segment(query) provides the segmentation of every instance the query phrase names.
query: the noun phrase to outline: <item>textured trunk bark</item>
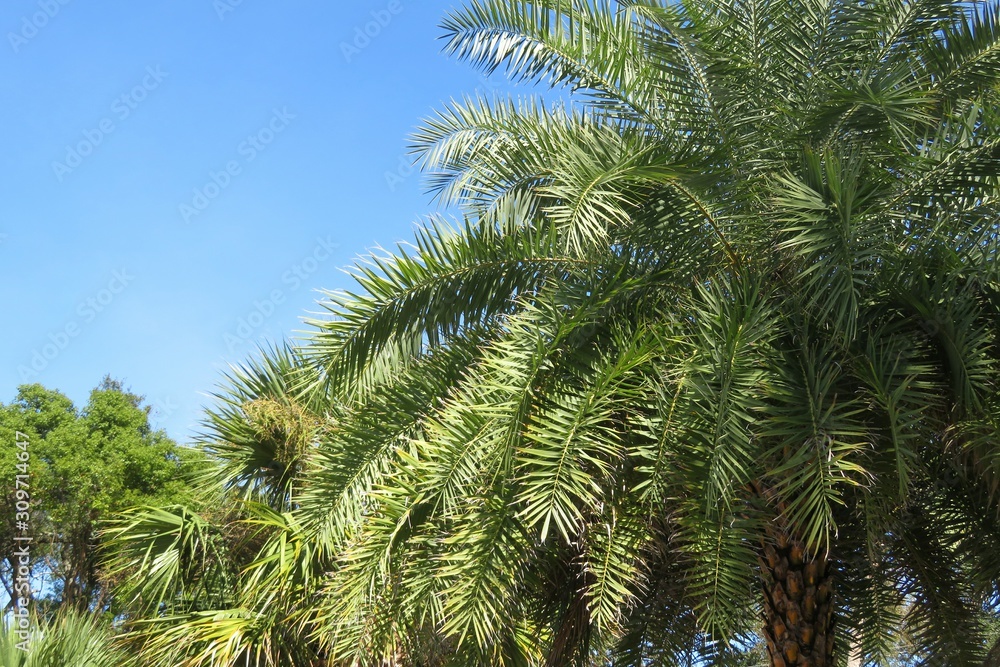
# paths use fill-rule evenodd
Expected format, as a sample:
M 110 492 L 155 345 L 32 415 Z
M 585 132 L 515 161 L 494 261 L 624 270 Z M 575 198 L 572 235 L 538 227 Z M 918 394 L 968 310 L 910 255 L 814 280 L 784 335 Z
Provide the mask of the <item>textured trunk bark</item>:
M 984 662 L 982 667 L 1000 667 L 1000 639 L 998 639 L 991 649 Z
M 765 637 L 772 667 L 832 667 L 834 646 L 832 606 L 832 577 L 826 556 L 808 554 L 802 542 L 791 538 L 783 531 L 777 530 L 772 534 L 773 542 L 764 546 L 761 565 L 764 594 Z

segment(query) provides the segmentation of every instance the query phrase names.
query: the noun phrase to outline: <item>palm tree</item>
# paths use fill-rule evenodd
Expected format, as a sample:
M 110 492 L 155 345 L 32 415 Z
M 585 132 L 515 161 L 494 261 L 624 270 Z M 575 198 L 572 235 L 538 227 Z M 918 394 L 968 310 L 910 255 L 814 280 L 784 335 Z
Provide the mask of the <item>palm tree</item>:
M 321 424 L 316 403 L 290 388 L 290 379 L 298 383 L 310 376 L 299 358 L 288 346 L 266 350 L 260 359 L 233 369 L 217 396 L 217 406 L 208 413 L 200 450 L 204 455 L 202 470 L 195 483 L 200 495 L 192 506 L 140 507 L 124 512 L 106 526 L 108 574 L 123 605 L 121 615 L 130 627 L 120 642 L 141 653 L 144 665 L 199 667 L 315 667 L 323 652 L 300 628 L 303 604 L 308 602 L 326 562 L 315 542 L 308 541 L 291 512 L 305 454 Z
M 14 623 L 9 624 L 5 618 L 0 629 L 0 663 L 5 667 L 132 667 L 140 664 L 133 655 L 113 645 L 114 630 L 96 616 L 87 616 L 73 611 L 60 614 L 37 627 L 33 627 L 27 640 L 17 630 Z
M 413 142 L 441 202 L 463 208 L 468 221 L 457 233 L 431 222 L 412 251 L 402 250 L 359 269 L 359 295 L 333 295 L 309 347 L 338 416 L 320 439 L 301 498 L 302 522 L 339 555 L 315 619 L 317 632 L 343 660 L 393 662 L 416 636 L 436 644 L 458 664 L 664 664 L 697 654 L 723 662 L 740 653 L 759 631 L 771 665 L 839 665 L 853 646 L 867 662 L 886 663 L 903 629 L 926 664 L 976 664 L 984 657 L 983 620 L 997 610 L 1000 533 L 996 495 L 1000 282 L 997 269 L 998 219 L 1000 16 L 996 3 L 916 2 L 649 2 L 471 0 L 445 20 L 446 50 L 488 71 L 559 89 L 560 102 L 472 98 L 453 104 L 425 123 Z
M 1000 610 L 1000 531 L 998 445 L 1000 357 L 1000 206 L 1000 9 L 995 2 L 710 2 L 469 0 L 445 20 L 446 50 L 488 71 L 556 89 L 557 101 L 466 98 L 427 121 L 413 142 L 441 202 L 463 210 L 457 229 L 433 218 L 408 246 L 358 264 L 356 293 L 332 293 L 295 363 L 262 362 L 281 371 L 265 385 L 240 384 L 227 398 L 209 444 L 224 462 L 229 492 L 270 507 L 272 525 L 239 570 L 270 572 L 231 597 L 268 626 L 308 630 L 320 656 L 337 665 L 653 665 L 698 664 L 843 665 L 852 651 L 867 664 L 888 665 L 901 641 L 921 664 L 977 665 L 985 658 L 987 625 Z M 232 601 L 173 622 L 171 638 L 198 637 L 190 664 L 210 664 L 212 643 L 232 645 L 230 633 L 215 639 L 204 621 Z M 257 664 L 281 664 L 255 648 Z

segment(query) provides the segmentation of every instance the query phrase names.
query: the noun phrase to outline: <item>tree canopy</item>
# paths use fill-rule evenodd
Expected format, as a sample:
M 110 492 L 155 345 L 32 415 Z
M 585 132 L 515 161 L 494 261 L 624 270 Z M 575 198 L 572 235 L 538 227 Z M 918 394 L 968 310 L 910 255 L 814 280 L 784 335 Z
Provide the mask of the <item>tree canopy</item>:
M 12 403 L 0 405 L 0 465 L 4 472 L 4 517 L 1 523 L 5 548 L 0 575 L 11 608 L 15 560 L 11 554 L 15 529 L 15 488 L 17 431 L 26 436 L 29 457 L 28 474 L 31 502 L 32 570 L 45 584 L 34 592 L 45 608 L 102 609 L 111 601 L 99 566 L 100 524 L 115 513 L 137 505 L 155 505 L 188 500 L 190 485 L 182 474 L 184 451 L 162 431 L 152 430 L 143 398 L 125 389 L 120 382 L 107 377 L 91 392 L 87 405 L 78 410 L 64 394 L 38 384 L 22 385 Z

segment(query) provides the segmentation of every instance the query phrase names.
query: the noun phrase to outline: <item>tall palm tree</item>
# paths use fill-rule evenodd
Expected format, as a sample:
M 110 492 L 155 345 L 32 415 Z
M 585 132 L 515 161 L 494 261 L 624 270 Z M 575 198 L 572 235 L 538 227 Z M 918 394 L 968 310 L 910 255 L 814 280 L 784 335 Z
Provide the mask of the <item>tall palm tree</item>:
M 469 0 L 445 20 L 446 50 L 486 70 L 555 89 L 556 101 L 466 98 L 428 119 L 413 141 L 437 195 L 466 216 L 457 229 L 430 220 L 415 243 L 357 265 L 357 292 L 330 294 L 300 357 L 255 393 L 246 382 L 225 399 L 212 447 L 226 465 L 227 487 L 283 516 L 242 569 L 248 578 L 253 617 L 307 630 L 331 665 L 750 665 L 760 655 L 769 665 L 844 665 L 852 652 L 867 664 L 888 664 L 902 639 L 922 665 L 977 665 L 984 659 L 986 623 L 1000 610 L 1000 478 L 998 434 L 1000 363 L 1000 192 L 1000 10 L 995 2 L 657 2 Z M 211 664 L 212 632 L 189 617 L 170 636 L 199 628 L 196 664 Z
M 395 660 L 414 636 L 433 643 L 458 664 L 670 664 L 683 655 L 733 661 L 759 631 L 771 665 L 841 665 L 852 647 L 866 661 L 887 662 L 903 627 L 925 664 L 977 664 L 983 656 L 983 618 L 997 610 L 1000 542 L 997 454 L 1000 286 L 997 264 L 1000 149 L 1000 16 L 996 3 L 794 1 L 790 2 L 514 1 L 471 0 L 445 20 L 446 50 L 486 70 L 557 89 L 559 102 L 474 98 L 454 103 L 424 124 L 413 142 L 439 198 L 464 210 L 468 221 L 456 233 L 432 222 L 416 245 L 360 269 L 358 295 L 330 295 L 330 320 L 318 320 L 309 351 L 324 374 L 324 390 L 341 411 L 318 445 L 301 499 L 302 522 L 340 556 L 315 619 L 317 631 L 345 661 Z

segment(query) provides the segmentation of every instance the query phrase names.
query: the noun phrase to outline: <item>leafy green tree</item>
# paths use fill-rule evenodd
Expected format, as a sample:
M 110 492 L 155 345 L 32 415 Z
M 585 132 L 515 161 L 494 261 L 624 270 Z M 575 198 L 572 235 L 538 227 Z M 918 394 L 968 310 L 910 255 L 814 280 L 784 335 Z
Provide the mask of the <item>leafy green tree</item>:
M 0 464 L 4 471 L 4 517 L 2 523 L 5 551 L 0 576 L 8 596 L 12 598 L 15 563 L 10 551 L 16 529 L 15 515 L 16 431 L 27 437 L 28 467 L 31 501 L 32 568 L 35 576 L 41 576 L 44 582 L 35 592 L 46 607 L 65 607 L 82 611 L 90 608 L 103 609 L 111 602 L 99 566 L 99 524 L 117 512 L 136 505 L 160 504 L 185 500 L 190 486 L 182 474 L 183 451 L 161 431 L 152 431 L 142 398 L 124 389 L 120 382 L 107 378 L 91 394 L 87 405 L 79 412 L 65 395 L 37 384 L 21 386 L 13 403 L 0 406 Z
M 413 142 L 440 200 L 465 210 L 459 230 L 433 220 L 409 248 L 358 266 L 356 293 L 328 295 L 328 310 L 300 355 L 268 354 L 258 367 L 278 369 L 276 381 L 235 383 L 206 443 L 221 459 L 232 494 L 260 495 L 286 526 L 264 532 L 244 571 L 269 572 L 239 586 L 245 619 L 308 629 L 330 662 L 339 665 L 601 665 L 748 664 L 763 650 L 770 666 L 844 665 L 852 652 L 866 664 L 888 665 L 907 644 L 913 661 L 928 665 L 979 665 L 1000 600 L 999 415 L 1000 411 L 1000 179 L 1000 9 L 995 2 L 710 2 L 469 0 L 445 20 L 446 50 L 490 72 L 504 67 L 514 79 L 569 88 L 569 102 L 466 98 L 427 121 Z M 191 665 L 236 665 L 240 654 L 211 654 L 233 638 L 205 621 L 211 610 L 153 622 L 149 656 L 166 647 L 153 633 L 189 638 Z M 145 557 L 139 572 L 157 572 L 155 541 L 126 526 L 117 539 Z M 286 665 L 268 651 L 267 635 L 246 635 L 245 662 Z M 191 580 L 178 572 L 171 588 Z

